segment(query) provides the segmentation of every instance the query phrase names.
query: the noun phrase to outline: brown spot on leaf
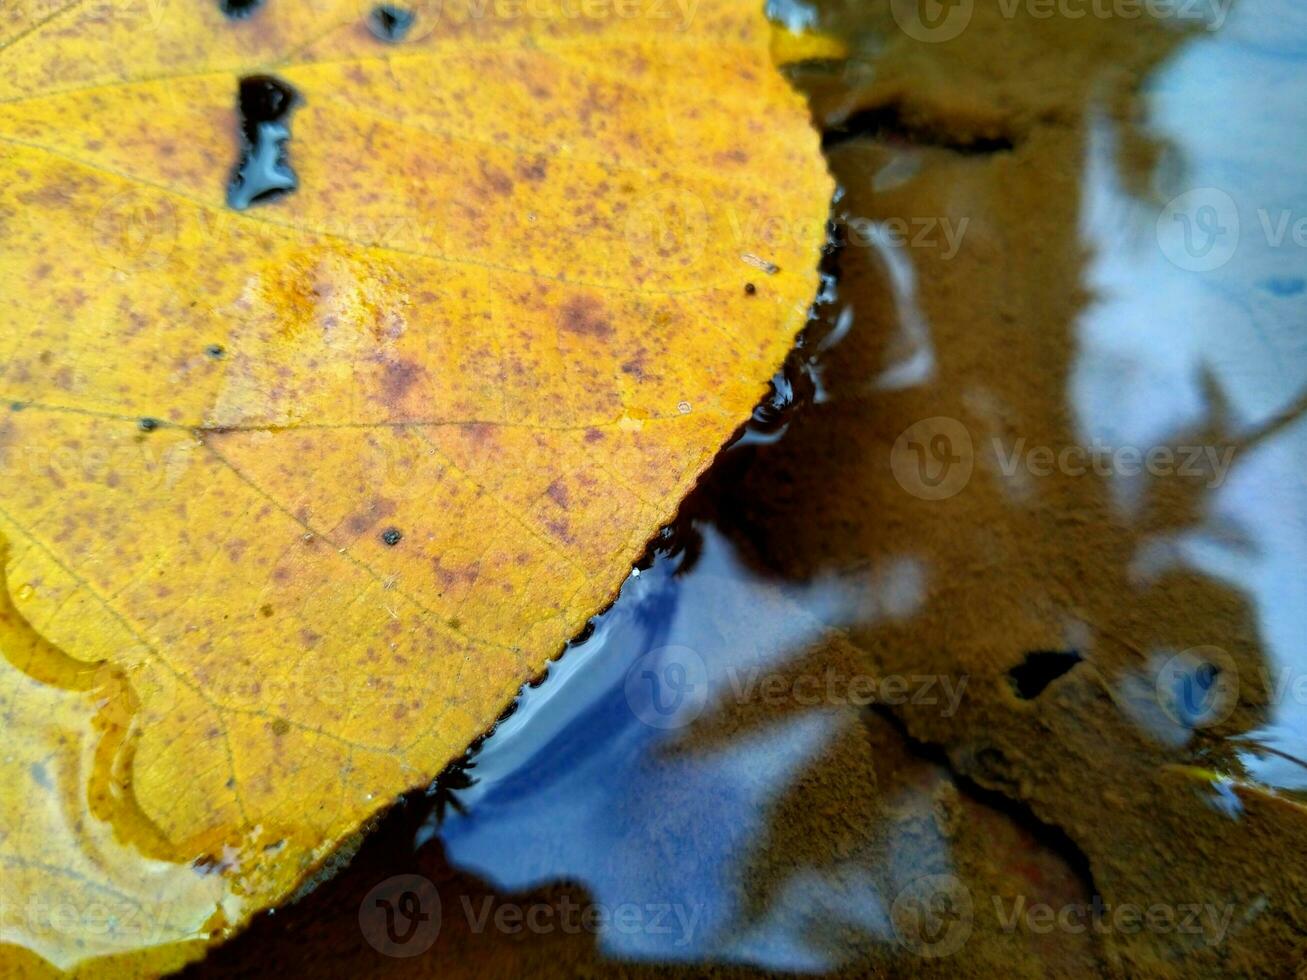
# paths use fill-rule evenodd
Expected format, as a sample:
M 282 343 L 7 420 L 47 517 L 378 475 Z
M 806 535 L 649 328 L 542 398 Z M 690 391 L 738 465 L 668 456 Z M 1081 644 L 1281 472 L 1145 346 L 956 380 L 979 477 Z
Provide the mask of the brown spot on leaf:
M 516 172 L 521 179 L 534 183 L 539 183 L 546 178 L 548 171 L 548 165 L 546 159 L 542 157 L 534 158 L 530 163 L 520 160 L 517 165 Z
M 569 497 L 566 486 L 562 480 L 555 480 L 547 489 L 547 495 L 556 503 L 561 507 L 565 509 L 569 507 Z
M 419 365 L 407 360 L 387 361 L 384 366 L 381 381 L 383 400 L 388 404 L 394 406 L 399 404 L 413 387 L 425 374 L 425 369 Z
M 483 160 L 479 162 L 481 173 L 492 190 L 497 194 L 504 196 L 511 194 L 514 185 L 512 179 L 502 170 Z
M 565 519 L 559 518 L 551 520 L 545 522 L 545 527 L 556 537 L 570 544 L 574 543 L 574 539 L 569 525 Z
M 603 306 L 596 298 L 585 296 L 572 299 L 563 307 L 561 323 L 563 328 L 573 333 L 605 340 L 613 336 L 614 331 Z

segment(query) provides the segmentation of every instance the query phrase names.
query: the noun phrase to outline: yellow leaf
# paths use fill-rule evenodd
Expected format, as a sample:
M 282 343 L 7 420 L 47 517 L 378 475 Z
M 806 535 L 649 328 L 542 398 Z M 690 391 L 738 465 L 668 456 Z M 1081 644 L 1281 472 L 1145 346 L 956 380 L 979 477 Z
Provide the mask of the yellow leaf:
M 849 51 L 844 40 L 836 36 L 815 31 L 793 30 L 778 24 L 773 24 L 770 47 L 773 60 L 779 67 L 811 60 L 839 60 L 848 57 Z
M 0 699 L 7 739 L 0 765 L 0 970 L 132 972 L 172 969 L 294 890 L 402 790 L 425 784 L 495 719 L 516 692 L 615 592 L 635 555 L 753 405 L 805 320 L 831 187 L 802 101 L 768 65 L 768 27 L 755 0 L 453 3 L 420 8 L 402 40 L 378 38 L 376 12 L 351 2 L 271 0 L 239 19 L 202 0 L 77 0 L 64 6 L 20 5 L 0 19 L 0 457 L 0 528 L 5 587 L 0 593 Z M 239 84 L 257 74 L 295 91 L 284 149 L 297 189 L 238 211 L 226 206 L 240 147 Z

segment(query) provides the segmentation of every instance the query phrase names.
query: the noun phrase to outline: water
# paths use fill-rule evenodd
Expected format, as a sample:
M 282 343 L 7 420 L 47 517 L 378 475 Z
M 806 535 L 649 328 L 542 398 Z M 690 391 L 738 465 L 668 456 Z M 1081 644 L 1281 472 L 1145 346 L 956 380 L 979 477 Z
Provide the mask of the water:
M 219 7 L 223 14 L 234 20 L 240 20 L 252 16 L 262 4 L 264 0 L 220 0 Z
M 372 8 L 367 21 L 369 29 L 379 40 L 395 43 L 404 40 L 414 23 L 415 15 L 412 11 L 388 4 L 380 4 Z
M 242 78 L 239 87 L 238 106 L 241 119 L 242 148 L 240 158 L 228 188 L 227 204 L 234 209 L 243 210 L 256 203 L 270 200 L 294 190 L 299 182 L 288 162 L 286 144 L 290 139 L 289 116 L 301 96 L 284 81 L 272 76 L 256 75 Z

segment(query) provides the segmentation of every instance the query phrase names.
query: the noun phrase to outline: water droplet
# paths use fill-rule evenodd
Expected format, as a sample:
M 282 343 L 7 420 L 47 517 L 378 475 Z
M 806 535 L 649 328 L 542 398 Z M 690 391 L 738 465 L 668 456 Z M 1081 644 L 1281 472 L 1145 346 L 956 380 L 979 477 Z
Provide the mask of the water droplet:
M 288 162 L 285 144 L 290 139 L 289 114 L 299 100 L 298 94 L 291 86 L 272 76 L 257 75 L 241 78 L 238 101 L 241 120 L 242 147 L 241 156 L 228 188 L 227 204 L 234 209 L 243 210 L 255 203 L 272 199 L 296 189 L 298 181 Z
M 222 13 L 229 18 L 235 20 L 245 19 L 253 14 L 262 4 L 264 0 L 220 0 L 219 7 Z
M 372 34 L 381 40 L 392 43 L 402 41 L 414 23 L 415 15 L 412 11 L 389 4 L 378 4 L 371 11 L 367 19 L 367 25 Z

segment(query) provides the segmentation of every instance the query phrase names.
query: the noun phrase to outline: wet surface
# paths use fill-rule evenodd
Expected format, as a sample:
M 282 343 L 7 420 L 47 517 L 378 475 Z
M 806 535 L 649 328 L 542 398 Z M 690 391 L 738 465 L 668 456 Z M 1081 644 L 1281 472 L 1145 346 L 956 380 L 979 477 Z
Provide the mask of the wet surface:
M 219 0 L 219 7 L 224 15 L 234 20 L 240 20 L 252 16 L 262 5 L 265 0 Z
M 379 4 L 370 11 L 367 20 L 368 28 L 378 39 L 393 43 L 402 41 L 408 34 L 414 23 L 416 16 L 412 10 L 388 4 Z
M 238 106 L 241 123 L 241 156 L 228 188 L 227 203 L 232 209 L 243 210 L 256 203 L 268 201 L 294 190 L 298 185 L 298 180 L 289 163 L 286 145 L 290 138 L 290 114 L 300 100 L 298 93 L 285 82 L 272 76 L 256 75 L 242 78 L 239 85 Z
M 843 37 L 850 57 L 789 66 L 794 82 L 808 92 L 839 184 L 831 275 L 787 375 L 608 610 L 461 767 L 395 812 L 343 876 L 213 956 L 209 969 L 252 969 L 266 957 L 358 974 L 570 973 L 605 962 L 614 973 L 744 971 L 1189 975 L 1292 975 L 1303 960 L 1307 696 L 1303 636 L 1307 436 L 1306 243 L 1300 87 L 1307 21 L 1288 3 L 1214 8 L 1200 21 L 1008 16 L 979 4 L 951 43 L 913 43 L 888 10 L 785 5 L 778 18 Z M 439 884 L 441 928 L 417 957 L 379 949 L 365 917 L 369 893 L 397 874 L 418 874 Z M 467 914 L 469 895 L 491 908 L 552 909 L 548 928 L 512 928 Z M 563 899 L 631 916 L 570 932 L 558 923 Z

